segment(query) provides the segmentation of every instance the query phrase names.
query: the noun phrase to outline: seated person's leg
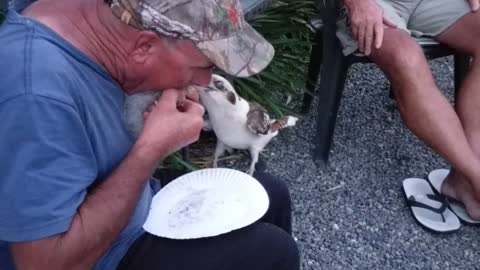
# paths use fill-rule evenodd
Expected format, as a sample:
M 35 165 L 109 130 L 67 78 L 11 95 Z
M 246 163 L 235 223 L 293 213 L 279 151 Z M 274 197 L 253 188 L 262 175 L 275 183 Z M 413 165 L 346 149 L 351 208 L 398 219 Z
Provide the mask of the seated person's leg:
M 207 270 L 227 269 L 232 270 L 238 269 L 261 270 L 295 270 L 300 269 L 299 251 L 295 242 L 291 236 L 291 203 L 289 191 L 283 182 L 270 175 L 263 173 L 255 173 L 254 177 L 263 185 L 269 195 L 270 203 L 268 211 L 261 220 L 247 227 L 219 236 L 200 239 L 184 240 L 173 240 L 159 237 L 146 233 L 133 244 L 123 259 L 118 269 L 135 269 L 188 270 L 192 269 Z M 162 180 L 162 186 L 187 172 L 174 170 L 160 170 L 154 175 Z
M 193 269 L 204 270 L 216 270 L 220 269 L 237 270 L 295 270 L 300 269 L 299 254 L 295 241 L 283 230 L 271 224 L 261 222 L 220 236 L 200 239 L 184 240 L 173 240 L 157 237 L 147 233 L 138 239 L 132 246 L 120 264 L 118 270 L 128 270 L 132 269 L 139 270 L 189 270 Z
M 400 112 L 408 128 L 424 142 L 448 161 L 463 174 L 471 179 L 480 179 L 480 159 L 473 151 L 468 141 L 459 118 L 453 108 L 448 101 L 441 93 L 434 82 L 429 65 L 425 58 L 422 50 L 406 30 L 401 28 L 386 28 L 381 49 L 373 49 L 370 57 L 385 73 L 392 85 Z M 480 185 L 477 185 L 476 194 L 480 200 Z M 419 15 L 414 13 L 411 20 L 415 19 Z M 452 1 L 451 5 L 456 5 L 458 1 Z M 398 14 L 392 14 L 394 21 Z M 386 16 L 391 15 L 386 8 Z M 422 1 L 426 3 L 436 1 Z M 435 11 L 440 9 L 431 9 Z
M 424 142 L 466 176 L 473 179 L 480 179 L 480 159 L 473 151 L 468 141 L 460 120 L 454 109 L 446 98 L 439 90 L 435 83 L 428 63 L 421 49 L 411 37 L 397 29 L 386 29 L 383 45 L 378 51 L 374 49 L 371 59 L 387 74 L 395 94 L 399 109 L 407 127 Z
M 267 192 L 270 202 L 268 211 L 261 220 L 261 221 L 275 225 L 279 227 L 291 235 L 292 229 L 291 213 L 292 211 L 290 194 L 285 182 L 269 174 L 259 172 L 255 172 L 254 177 L 260 182 Z M 161 182 L 163 186 L 178 177 L 186 173 L 186 171 L 173 170 L 169 169 L 159 170 L 155 175 Z
M 473 60 L 470 71 L 464 80 L 457 94 L 455 102 L 456 106 L 455 109 L 460 119 L 464 131 L 472 149 L 477 156 L 480 157 L 480 107 L 477 105 L 480 104 L 480 63 L 478 59 L 480 56 L 480 12 L 473 13 L 467 1 L 458 1 L 438 0 L 436 1 L 424 1 L 419 7 L 412 21 L 412 26 L 424 33 L 430 36 L 434 36 L 440 42 L 473 56 Z M 468 213 L 475 219 L 480 219 L 480 178 L 467 178 L 454 167 L 442 188 L 443 193 L 462 201 L 465 205 Z
M 281 228 L 289 234 L 293 233 L 292 232 L 292 205 L 290 195 L 288 188 L 285 183 L 285 182 L 271 175 L 265 173 L 255 172 L 254 176 L 262 185 L 266 190 L 268 194 L 270 202 L 269 208 L 267 212 L 261 220 L 261 221 L 273 224 Z

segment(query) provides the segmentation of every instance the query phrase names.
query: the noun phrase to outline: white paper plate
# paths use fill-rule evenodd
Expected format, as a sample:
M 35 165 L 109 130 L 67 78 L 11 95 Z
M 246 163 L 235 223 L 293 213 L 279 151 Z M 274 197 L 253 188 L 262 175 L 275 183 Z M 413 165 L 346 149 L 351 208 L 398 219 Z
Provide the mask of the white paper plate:
M 179 177 L 161 189 L 153 198 L 150 211 L 143 228 L 151 234 L 172 239 L 190 239 L 208 237 L 219 235 L 250 225 L 262 217 L 268 209 L 269 201 L 266 191 L 258 181 L 249 175 L 240 171 L 223 168 L 198 170 Z

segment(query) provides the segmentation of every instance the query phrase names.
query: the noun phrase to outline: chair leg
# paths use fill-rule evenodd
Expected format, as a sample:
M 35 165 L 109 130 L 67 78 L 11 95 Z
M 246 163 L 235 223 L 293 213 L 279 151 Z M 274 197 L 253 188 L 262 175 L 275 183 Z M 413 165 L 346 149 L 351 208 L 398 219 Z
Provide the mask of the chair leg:
M 337 40 L 333 38 L 332 42 L 328 42 L 324 44 L 324 54 L 323 65 L 329 67 L 321 70 L 320 84 L 318 91 L 317 131 L 315 150 L 313 154 L 314 160 L 319 168 L 325 168 L 327 164 L 335 127 L 338 112 L 349 65 L 348 60 L 342 53 L 341 47 Z
M 467 73 L 470 67 L 471 59 L 469 55 L 461 53 L 456 53 L 454 56 L 454 71 L 455 93 L 455 100 L 457 99 L 457 95 L 460 88 L 461 84 Z
M 309 111 L 314 95 L 316 88 L 322 61 L 322 49 L 323 45 L 322 36 L 322 32 L 320 28 L 316 33 L 315 39 L 312 48 L 308 70 L 308 72 L 305 89 L 306 89 L 303 100 L 302 113 L 306 113 Z

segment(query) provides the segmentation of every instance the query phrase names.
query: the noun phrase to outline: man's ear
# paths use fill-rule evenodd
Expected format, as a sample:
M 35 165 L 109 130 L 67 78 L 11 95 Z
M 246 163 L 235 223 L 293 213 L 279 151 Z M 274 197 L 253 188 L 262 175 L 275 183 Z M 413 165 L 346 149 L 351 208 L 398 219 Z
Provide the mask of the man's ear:
M 153 32 L 149 31 L 140 31 L 136 38 L 135 45 L 135 46 L 131 55 L 132 59 L 135 63 L 142 64 L 146 62 L 149 57 L 149 56 L 153 54 L 154 46 L 154 44 L 158 43 L 159 39 L 158 35 Z

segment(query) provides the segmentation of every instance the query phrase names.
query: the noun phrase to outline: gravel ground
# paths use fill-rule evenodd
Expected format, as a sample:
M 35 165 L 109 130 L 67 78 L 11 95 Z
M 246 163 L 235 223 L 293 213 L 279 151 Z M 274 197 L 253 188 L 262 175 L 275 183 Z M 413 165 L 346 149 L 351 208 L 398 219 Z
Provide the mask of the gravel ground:
M 422 177 L 435 168 L 446 167 L 446 162 L 431 151 L 405 128 L 393 101 L 388 96 L 388 83 L 378 68 L 371 64 L 357 64 L 350 69 L 338 117 L 329 167 L 323 170 L 317 169 L 311 157 L 315 127 L 315 107 L 304 117 L 296 128 L 276 138 L 267 149 L 267 171 L 282 177 L 290 186 L 294 207 L 294 233 L 302 253 L 302 269 L 479 269 L 480 253 L 477 228 L 463 225 L 459 232 L 446 235 L 427 232 L 415 222 L 405 202 L 400 182 L 407 177 Z M 439 86 L 449 97 L 453 93 L 453 64 L 451 58 L 432 61 L 432 67 Z

